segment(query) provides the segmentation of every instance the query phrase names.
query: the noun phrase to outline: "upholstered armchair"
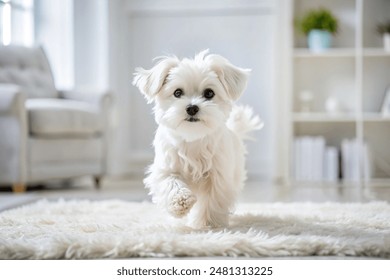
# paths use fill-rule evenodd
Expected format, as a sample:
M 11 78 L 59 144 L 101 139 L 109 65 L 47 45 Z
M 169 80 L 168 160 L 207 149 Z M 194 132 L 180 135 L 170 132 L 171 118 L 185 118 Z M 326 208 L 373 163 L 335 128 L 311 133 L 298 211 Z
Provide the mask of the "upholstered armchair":
M 93 176 L 97 187 L 106 171 L 107 151 L 107 135 L 110 98 L 109 93 L 89 90 L 60 91 L 56 90 L 50 66 L 43 49 L 38 47 L 30 48 L 18 46 L 0 46 L 0 185 L 11 185 L 14 191 L 24 191 L 27 184 L 40 183 L 52 179 L 67 179 L 80 176 L 89 175 Z

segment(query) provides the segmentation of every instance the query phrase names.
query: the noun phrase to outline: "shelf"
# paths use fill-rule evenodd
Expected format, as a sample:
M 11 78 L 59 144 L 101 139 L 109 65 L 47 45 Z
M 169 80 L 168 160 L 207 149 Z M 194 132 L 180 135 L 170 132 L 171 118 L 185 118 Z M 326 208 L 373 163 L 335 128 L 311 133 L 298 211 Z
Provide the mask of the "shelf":
M 294 57 L 297 58 L 330 58 L 335 57 L 340 58 L 344 57 L 345 58 L 352 58 L 354 57 L 356 53 L 355 49 L 345 48 L 335 48 L 331 49 L 321 52 L 313 52 L 306 48 L 296 48 L 294 51 Z
M 355 122 L 357 121 L 355 115 L 351 114 L 338 114 L 318 113 L 294 113 L 293 116 L 293 121 L 296 122 L 322 122 L 326 123 L 339 122 Z
M 386 52 L 383 48 L 367 48 L 363 50 L 363 53 L 364 57 L 390 57 L 390 52 Z
M 322 122 L 326 123 L 341 122 L 357 122 L 358 118 L 356 115 L 343 113 L 337 114 L 331 114 L 318 112 L 318 113 L 315 112 L 311 113 L 293 113 L 292 118 L 294 122 Z M 380 113 L 364 113 L 362 117 L 362 122 L 390 122 L 390 116 L 384 116 Z
M 388 17 L 390 10 L 390 1 L 346 0 L 335 1 L 315 0 L 293 0 L 290 11 L 293 19 L 301 17 L 307 10 L 323 5 L 340 16 L 341 32 L 333 38 L 332 47 L 321 52 L 313 52 L 307 48 L 307 38 L 303 36 L 288 22 L 291 33 L 287 42 L 288 50 L 286 62 L 286 81 L 290 83 L 286 88 L 289 111 L 287 115 L 289 128 L 287 163 L 284 172 L 289 182 L 297 185 L 318 186 L 358 187 L 357 189 L 374 186 L 390 187 L 390 152 L 388 143 L 390 138 L 390 116 L 383 115 L 380 110 L 384 101 L 384 93 L 389 85 L 390 51 L 385 51 L 382 37 L 375 31 L 378 20 Z M 301 177 L 301 171 L 313 169 L 307 162 L 303 165 L 301 159 L 311 159 L 318 144 L 318 138 L 328 146 L 338 148 L 338 153 L 334 157 L 334 150 L 328 153 L 327 164 L 334 166 L 340 154 L 344 156 L 345 162 L 353 162 L 353 168 L 346 164 L 344 178 L 356 177 L 357 173 L 361 173 L 357 181 L 339 181 L 331 183 L 325 181 L 309 182 L 294 180 Z M 345 111 L 337 113 L 326 112 L 327 102 L 331 96 L 337 97 Z M 304 108 L 301 93 L 307 90 L 313 92 L 313 99 L 311 103 L 312 112 L 300 112 L 299 108 Z M 365 145 L 359 146 L 361 155 L 355 149 L 354 142 Z M 307 153 L 301 154 L 305 148 Z M 369 181 L 364 177 L 370 177 Z
M 364 113 L 363 116 L 363 121 L 366 122 L 390 122 L 390 116 L 385 116 L 380 113 Z
M 352 48 L 335 48 L 331 49 L 321 52 L 313 52 L 306 48 L 296 48 L 294 51 L 294 58 L 333 58 L 331 57 L 339 58 L 351 58 L 355 57 L 357 50 Z M 390 57 L 390 52 L 385 51 L 383 48 L 364 48 L 362 51 L 364 57 Z
M 390 187 L 390 178 L 373 178 L 368 181 L 365 182 L 365 185 L 371 187 Z
M 336 182 L 322 181 L 310 181 L 291 179 L 290 184 L 290 185 L 294 186 L 307 187 L 313 188 L 314 187 L 323 187 L 330 188 L 328 187 L 345 188 L 356 188 L 361 185 L 363 185 L 369 187 L 375 187 L 382 188 L 390 187 L 390 178 L 373 178 L 369 180 L 368 181 L 363 179 L 360 182 L 356 181 L 346 181 L 340 180 Z
M 349 181 L 339 180 L 335 182 L 325 181 L 326 180 L 319 181 L 299 180 L 298 180 L 291 178 L 290 185 L 295 186 L 303 187 L 318 188 L 324 187 L 327 188 L 356 188 L 362 183 L 355 181 Z M 387 182 L 390 183 L 390 180 Z

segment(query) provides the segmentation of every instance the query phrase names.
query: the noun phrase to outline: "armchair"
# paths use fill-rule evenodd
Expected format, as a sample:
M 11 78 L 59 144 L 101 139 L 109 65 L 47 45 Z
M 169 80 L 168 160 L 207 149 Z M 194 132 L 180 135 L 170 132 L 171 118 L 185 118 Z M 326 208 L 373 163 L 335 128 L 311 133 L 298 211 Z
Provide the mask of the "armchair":
M 14 191 L 23 191 L 28 183 L 36 183 L 51 179 L 66 179 L 79 176 L 92 175 L 98 188 L 100 180 L 106 171 L 108 120 L 111 95 L 107 92 L 101 92 L 84 89 L 69 91 L 60 91 L 56 90 L 51 70 L 43 49 L 38 47 L 30 48 L 18 46 L 0 46 L 0 185 L 11 185 Z

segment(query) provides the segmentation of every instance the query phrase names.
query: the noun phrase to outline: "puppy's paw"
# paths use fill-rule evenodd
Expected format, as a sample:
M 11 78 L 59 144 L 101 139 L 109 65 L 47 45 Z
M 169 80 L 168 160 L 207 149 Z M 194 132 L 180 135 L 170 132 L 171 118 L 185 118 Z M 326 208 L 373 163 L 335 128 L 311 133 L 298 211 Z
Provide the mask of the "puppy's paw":
M 168 203 L 168 212 L 175 217 L 180 218 L 184 216 L 189 212 L 196 201 L 196 196 L 194 196 L 190 190 L 184 187 L 180 187 L 182 188 L 177 188 L 170 198 L 169 202 Z

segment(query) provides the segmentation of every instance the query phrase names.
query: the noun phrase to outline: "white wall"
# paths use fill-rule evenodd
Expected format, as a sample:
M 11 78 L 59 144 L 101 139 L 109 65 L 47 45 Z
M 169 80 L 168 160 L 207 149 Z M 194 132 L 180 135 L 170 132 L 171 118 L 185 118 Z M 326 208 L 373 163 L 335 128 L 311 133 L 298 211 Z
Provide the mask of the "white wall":
M 108 0 L 84 0 L 80 1 L 70 0 L 35 0 L 34 4 L 35 29 L 35 38 L 36 44 L 40 44 L 44 46 L 48 54 L 53 70 L 56 83 L 58 88 L 69 88 L 81 86 L 90 86 L 98 88 L 108 88 L 108 62 L 109 56 L 108 49 L 109 45 L 108 20 Z
M 74 42 L 73 37 L 73 1 L 51 0 L 34 0 L 34 7 L 35 31 L 35 43 L 44 47 L 51 65 L 56 85 L 60 89 L 66 89 L 74 87 L 74 59 L 73 46 Z
M 109 53 L 109 71 L 108 75 L 109 81 L 109 87 L 115 96 L 114 105 L 113 128 L 111 151 L 112 150 L 109 168 L 111 174 L 133 173 L 133 165 L 138 166 L 128 159 L 130 140 L 133 136 L 133 132 L 128 124 L 132 113 L 129 108 L 130 106 L 130 100 L 129 89 L 131 85 L 131 80 L 132 76 L 128 63 L 129 48 L 128 43 L 129 33 L 126 24 L 126 12 L 125 8 L 127 0 L 121 0 L 111 1 L 107 0 L 108 4 L 109 28 L 108 29 Z M 139 176 L 143 169 L 140 169 L 135 171 Z
M 75 43 L 74 47 L 75 85 L 80 86 L 94 87 L 102 89 L 108 87 L 108 49 L 109 43 L 108 36 L 108 4 L 106 0 L 83 0 L 81 1 L 74 1 L 74 39 Z

